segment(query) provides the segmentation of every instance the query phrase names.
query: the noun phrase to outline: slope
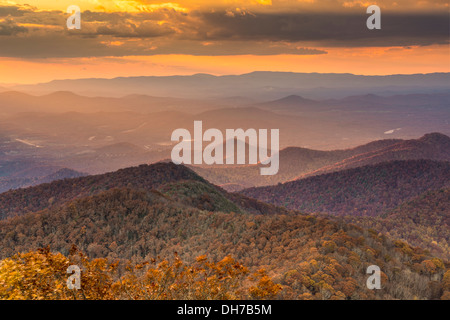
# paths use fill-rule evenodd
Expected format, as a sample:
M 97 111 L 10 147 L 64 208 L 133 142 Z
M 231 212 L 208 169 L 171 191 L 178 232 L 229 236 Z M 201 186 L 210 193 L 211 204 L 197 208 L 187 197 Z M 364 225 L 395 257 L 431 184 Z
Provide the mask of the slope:
M 367 152 L 372 152 L 396 144 L 403 140 L 391 139 L 386 139 L 372 142 L 355 148 L 349 149 L 328 151 L 314 150 L 306 148 L 294 147 L 289 147 L 284 149 L 279 152 L 279 160 L 280 162 L 278 174 L 271 176 L 261 176 L 260 171 L 260 165 L 230 166 L 225 167 L 197 166 L 192 166 L 192 169 L 207 180 L 230 191 L 238 191 L 242 189 L 257 186 L 263 186 L 272 185 L 296 179 L 300 176 L 309 174 L 318 170 L 324 167 L 331 166 L 345 159 Z
M 405 160 L 424 159 L 450 161 L 450 137 L 439 133 L 431 133 L 425 135 L 419 139 L 401 140 L 396 143 L 377 149 L 364 152 L 348 158 L 332 165 L 323 167 L 318 170 L 313 171 L 303 176 L 315 175 L 358 167 L 366 165 L 375 164 L 388 161 L 397 160 Z
M 72 201 L 60 206 L 0 222 L 0 258 L 8 257 L 18 251 L 34 250 L 39 247 L 47 246 L 66 255 L 73 243 L 93 258 L 106 257 L 112 260 L 127 259 L 140 263 L 157 257 L 171 258 L 176 251 L 182 260 L 192 262 L 197 256 L 206 255 L 217 262 L 228 254 L 255 271 L 264 267 L 271 277 L 283 286 L 282 299 L 437 299 L 441 297 L 442 278 L 446 268 L 441 260 L 433 258 L 423 251 L 400 242 L 394 242 L 354 226 L 331 222 L 325 219 L 301 215 L 257 215 L 206 211 L 178 202 L 176 197 L 170 197 L 155 191 L 139 191 L 124 188 L 105 191 L 93 196 Z M 366 288 L 366 268 L 374 263 L 382 268 L 383 290 L 370 290 Z
M 242 194 L 270 203 L 292 209 L 309 212 L 323 212 L 336 215 L 376 216 L 382 214 L 385 210 L 394 208 L 403 202 L 429 190 L 434 190 L 450 185 L 450 162 L 443 162 L 428 160 L 408 160 L 385 162 L 380 164 L 355 168 L 337 172 L 311 177 L 273 186 L 245 189 Z
M 186 167 L 176 165 L 172 163 L 157 163 L 150 165 L 143 165 L 123 169 L 105 174 L 61 180 L 24 189 L 12 190 L 0 195 L 0 219 L 23 214 L 27 212 L 32 212 L 59 205 L 73 199 L 97 194 L 109 189 L 125 187 L 146 190 L 157 189 L 171 183 L 178 182 L 200 183 L 208 190 L 214 189 L 227 199 L 239 207 L 254 213 L 274 214 L 287 212 L 285 210 L 253 200 L 241 195 L 233 195 L 211 184 Z M 201 197 L 201 194 L 192 193 L 191 197 Z
M 345 223 L 354 223 L 361 226 L 374 229 L 393 238 L 401 239 L 414 246 L 419 246 L 430 251 L 435 255 L 446 259 L 450 259 L 450 187 L 437 190 L 429 191 L 403 203 L 394 209 L 386 211 L 378 217 L 361 217 L 349 216 L 345 217 Z
M 418 139 L 403 140 L 399 139 L 387 139 L 375 141 L 350 149 L 327 151 L 314 150 L 305 148 L 293 147 L 286 148 L 280 151 L 279 156 L 280 160 L 279 171 L 275 176 L 260 176 L 259 166 L 234 166 L 225 168 L 213 167 L 194 167 L 193 170 L 213 183 L 221 186 L 230 191 L 238 191 L 242 189 L 256 186 L 267 186 L 307 177 L 359 167 L 395 160 L 414 160 L 425 159 L 441 161 L 450 161 L 450 137 L 439 133 L 429 133 Z

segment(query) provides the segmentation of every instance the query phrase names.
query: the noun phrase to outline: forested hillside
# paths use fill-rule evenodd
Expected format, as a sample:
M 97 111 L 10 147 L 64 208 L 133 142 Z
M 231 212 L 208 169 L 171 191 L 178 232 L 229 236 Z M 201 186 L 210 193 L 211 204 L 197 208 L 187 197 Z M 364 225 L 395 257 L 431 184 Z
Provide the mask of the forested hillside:
M 227 255 L 246 266 L 254 273 L 263 267 L 271 279 L 282 288 L 276 297 L 288 299 L 440 299 L 445 293 L 444 275 L 447 267 L 442 260 L 434 258 L 424 251 L 352 225 L 335 223 L 326 219 L 303 215 L 259 215 L 231 212 L 227 213 L 196 209 L 157 191 L 139 191 L 124 188 L 110 190 L 96 195 L 72 201 L 61 206 L 13 218 L 0 222 L 1 258 L 7 258 L 18 252 L 24 252 L 46 246 L 67 256 L 73 244 L 88 254 L 88 258 L 107 258 L 110 262 L 130 259 L 135 263 L 144 263 L 159 256 L 163 259 L 171 259 L 176 251 L 182 262 L 195 263 L 195 258 L 206 254 L 212 261 L 220 261 Z M 366 268 L 374 263 L 382 269 L 383 290 L 370 290 L 366 288 Z M 7 269 L 5 277 L 11 277 Z M 2 263 L 13 263 L 7 259 Z
M 345 218 L 346 223 L 354 223 L 361 226 L 374 229 L 385 234 L 394 239 L 403 239 L 413 246 L 419 246 L 430 251 L 435 255 L 442 257 L 448 260 L 450 259 L 450 187 L 438 190 L 428 191 L 411 200 L 404 203 L 392 210 L 387 211 L 378 217 L 369 217 L 347 216 Z
M 279 171 L 276 175 L 270 176 L 262 176 L 260 173 L 260 165 L 228 166 L 192 166 L 193 170 L 206 179 L 217 185 L 223 186 L 226 190 L 235 191 L 250 187 L 271 185 L 292 180 L 300 176 L 309 174 L 325 167 L 331 166 L 344 160 L 364 153 L 371 152 L 396 144 L 403 140 L 387 139 L 385 140 L 375 141 L 358 147 L 350 149 L 327 151 L 296 147 L 289 147 L 284 149 L 279 152 Z
M 397 139 L 387 139 L 375 141 L 350 149 L 326 151 L 313 150 L 305 148 L 291 147 L 281 150 L 279 154 L 280 164 L 279 172 L 272 176 L 260 176 L 259 165 L 202 167 L 196 166 L 192 169 L 212 183 L 231 191 L 238 191 L 245 188 L 272 185 L 302 178 L 359 167 L 397 160 L 423 160 L 450 161 L 450 137 L 439 133 L 430 133 L 418 139 L 403 140 Z
M 255 213 L 274 214 L 287 212 L 282 208 L 277 208 L 273 205 L 262 203 L 238 194 L 230 194 L 206 181 L 191 170 L 183 166 L 178 166 L 172 163 L 158 163 L 151 165 L 143 165 L 136 167 L 132 167 L 105 174 L 60 180 L 49 183 L 23 189 L 13 190 L 0 194 L 0 220 L 12 216 L 22 215 L 27 212 L 33 212 L 62 204 L 73 199 L 97 194 L 109 189 L 126 187 L 135 189 L 152 190 L 174 182 L 187 181 L 191 183 L 198 182 L 196 188 L 198 197 L 205 195 L 202 199 L 197 199 L 196 202 L 212 202 L 208 197 L 213 194 L 224 197 L 242 209 Z M 191 198 L 194 193 L 190 192 Z
M 377 216 L 389 209 L 393 209 L 404 201 L 412 199 L 424 192 L 450 186 L 450 162 L 423 160 L 409 160 L 387 162 L 375 165 L 365 166 L 327 174 L 311 177 L 273 186 L 244 189 L 242 194 L 270 203 L 292 209 L 309 212 L 323 212 L 335 215 Z
M 396 143 L 364 152 L 355 155 L 329 166 L 325 166 L 315 171 L 309 172 L 306 176 L 315 175 L 343 170 L 368 165 L 373 165 L 384 162 L 396 160 L 418 160 L 423 159 L 441 161 L 450 161 L 450 137 L 439 133 L 425 134 L 421 139 L 401 140 Z

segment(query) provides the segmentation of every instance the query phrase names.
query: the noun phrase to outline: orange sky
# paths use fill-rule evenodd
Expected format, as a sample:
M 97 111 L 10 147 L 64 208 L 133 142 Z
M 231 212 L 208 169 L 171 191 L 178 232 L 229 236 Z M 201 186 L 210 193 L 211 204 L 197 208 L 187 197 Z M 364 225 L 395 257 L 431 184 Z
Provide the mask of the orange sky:
M 327 49 L 328 55 L 305 56 L 293 55 L 259 56 L 244 55 L 240 56 L 202 56 L 170 55 L 115 57 L 32 60 L 5 58 L 0 60 L 1 77 L 0 82 L 7 83 L 30 83 L 50 81 L 54 79 L 69 79 L 99 77 L 111 78 L 119 76 L 166 75 L 187 75 L 195 73 L 208 73 L 216 75 L 233 74 L 241 74 L 257 70 L 301 72 L 340 73 L 348 73 L 374 75 L 423 73 L 442 72 L 450 72 L 450 54 L 448 46 L 435 46 L 431 47 L 420 47 L 408 49 L 396 48 Z M 26 80 L 23 73 L 17 73 L 18 69 L 26 70 Z M 441 62 L 447 58 L 446 64 Z
M 323 40 L 321 35 L 308 37 L 309 30 L 299 29 L 306 34 L 298 38 L 293 32 L 282 34 L 289 25 L 276 15 L 283 12 L 318 11 L 325 9 L 329 11 L 360 13 L 364 20 L 366 2 L 337 0 L 324 2 L 309 0 L 253 0 L 245 1 L 231 0 L 209 1 L 204 0 L 164 2 L 148 0 L 107 0 L 11 1 L 0 0 L 0 7 L 8 7 L 8 13 L 0 16 L 0 83 L 27 83 L 44 82 L 56 79 L 103 77 L 208 73 L 217 75 L 226 74 L 238 74 L 256 71 L 278 71 L 363 74 L 372 75 L 450 72 L 450 52 L 448 41 L 443 43 L 441 30 L 429 30 L 432 36 L 436 35 L 436 42 L 427 33 L 421 38 L 411 38 L 411 46 L 406 42 L 395 46 L 395 38 L 389 42 L 370 45 L 361 45 L 361 36 L 339 38 L 340 34 L 334 35 L 336 39 Z M 242 35 L 226 34 L 227 21 L 222 25 L 217 25 L 214 20 L 222 15 L 214 15 L 223 10 L 223 18 L 239 21 L 261 15 L 269 22 L 274 21 L 274 26 L 279 27 L 281 21 L 280 37 L 269 29 L 252 33 L 245 31 Z M 448 11 L 448 4 L 444 1 L 384 1 L 373 1 L 389 12 L 409 11 L 414 14 L 420 14 L 425 11 L 436 12 Z M 65 8 L 72 4 L 80 5 L 85 16 L 84 10 L 110 15 L 90 17 L 78 34 L 68 32 L 65 28 Z M 408 39 L 409 35 L 401 32 L 395 37 Z M 162 51 L 152 53 L 153 47 Z M 142 12 L 151 18 L 142 18 Z M 12 12 L 15 5 L 20 10 Z M 77 52 L 72 56 L 66 52 Z M 126 12 L 134 15 L 125 16 Z M 66 51 L 60 49 L 68 46 Z

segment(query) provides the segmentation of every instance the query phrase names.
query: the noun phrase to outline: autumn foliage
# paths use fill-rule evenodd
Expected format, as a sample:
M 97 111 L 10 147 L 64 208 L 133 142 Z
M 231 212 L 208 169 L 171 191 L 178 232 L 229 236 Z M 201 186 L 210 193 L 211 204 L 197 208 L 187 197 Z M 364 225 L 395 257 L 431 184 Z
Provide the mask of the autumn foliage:
M 205 256 L 199 256 L 194 264 L 190 265 L 183 263 L 176 253 L 172 261 L 164 260 L 158 263 L 154 261 L 147 261 L 134 265 L 129 261 L 124 265 L 102 258 L 90 259 L 73 246 L 70 256 L 66 257 L 60 253 L 53 253 L 47 248 L 15 255 L 0 262 L 0 299 L 19 300 L 111 300 L 123 299 L 138 300 L 144 299 L 149 300 L 205 300 L 210 299 L 223 300 L 246 299 L 274 299 L 281 290 L 281 286 L 273 282 L 267 275 L 263 269 L 252 275 L 247 268 L 228 256 L 218 262 L 212 262 Z M 78 265 L 81 269 L 81 289 L 69 289 L 67 285 L 68 274 L 66 269 L 71 265 Z
M 448 263 L 426 250 L 412 246 L 408 242 L 394 240 L 382 233 L 339 220 L 334 220 L 281 209 L 240 195 L 227 193 L 203 180 L 189 169 L 169 164 L 160 164 L 126 169 L 110 174 L 61 181 L 2 195 L 0 205 L 6 218 L 0 222 L 0 299 L 295 299 L 351 300 L 368 299 L 445 299 L 449 296 Z M 68 276 L 66 272 L 69 265 L 79 265 L 82 270 L 82 291 L 68 290 L 64 283 Z M 382 290 L 371 290 L 366 287 L 367 269 L 371 265 L 378 265 L 382 271 Z M 21 202 L 30 204 L 16 211 Z

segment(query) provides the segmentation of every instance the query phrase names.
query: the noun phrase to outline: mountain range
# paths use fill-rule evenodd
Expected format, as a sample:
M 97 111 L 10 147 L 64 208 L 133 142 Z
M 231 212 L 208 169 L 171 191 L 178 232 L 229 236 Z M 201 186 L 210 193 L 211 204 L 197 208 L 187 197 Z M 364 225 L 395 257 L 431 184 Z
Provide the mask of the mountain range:
M 193 121 L 202 120 L 204 129 L 215 128 L 223 131 L 229 128 L 267 128 L 280 130 L 280 173 L 273 177 L 261 177 L 253 166 L 225 168 L 215 167 L 194 167 L 196 171 L 214 183 L 233 191 L 249 187 L 275 184 L 298 178 L 397 159 L 425 159 L 448 160 L 445 155 L 447 137 L 432 134 L 436 141 L 412 141 L 430 132 L 440 132 L 444 135 L 450 135 L 449 93 L 380 96 L 369 94 L 341 98 L 315 100 L 293 95 L 277 100 L 257 103 L 251 99 L 237 97 L 214 99 L 159 98 L 146 95 L 130 95 L 122 97 L 89 97 L 67 92 L 54 92 L 40 97 L 17 92 L 2 92 L 0 96 L 0 159 L 2 186 L 0 191 L 32 185 L 44 176 L 38 169 L 35 176 L 27 176 L 27 181 L 16 180 L 14 166 L 20 172 L 21 163 L 29 168 L 65 168 L 89 174 L 99 174 L 145 163 L 152 163 L 170 158 L 170 152 L 175 143 L 170 140 L 173 129 L 184 128 L 192 131 Z M 441 156 L 435 158 L 436 148 L 442 148 Z M 366 151 L 357 146 L 365 146 Z
M 130 297 L 128 279 L 146 279 L 165 269 L 178 272 L 180 263 L 193 272 L 202 265 L 214 270 L 219 277 L 198 273 L 199 279 L 258 291 L 266 297 L 281 299 L 353 300 L 364 299 L 450 299 L 450 73 L 374 76 L 277 72 L 255 72 L 250 74 L 221 76 L 207 75 L 58 80 L 34 85 L 0 84 L 0 298 L 10 297 L 17 283 L 44 288 L 57 278 L 65 277 L 68 261 L 84 261 L 83 268 L 101 270 L 99 277 L 124 288 L 123 297 Z M 227 165 L 176 165 L 171 162 L 172 131 L 183 128 L 193 133 L 194 121 L 202 121 L 204 131 L 208 129 L 279 129 L 281 148 L 269 147 L 279 155 L 279 173 L 272 176 L 261 176 L 261 164 Z M 367 267 L 375 265 L 381 269 L 382 290 L 368 290 L 367 285 Z M 228 276 L 236 270 L 249 272 L 247 280 L 233 279 L 231 285 Z M 245 139 L 246 157 L 257 150 L 256 142 Z M 175 297 L 192 297 L 181 289 Z M 185 284 L 174 277 L 178 289 Z M 185 276 L 194 280 L 190 270 Z M 257 281 L 259 288 L 251 287 Z
M 92 196 L 107 190 L 115 188 L 129 188 L 139 190 L 143 189 L 147 190 L 158 189 L 164 186 L 168 188 L 172 182 L 188 181 L 201 183 L 204 187 L 199 189 L 198 199 L 190 199 L 189 201 L 198 203 L 199 206 L 208 205 L 209 198 L 201 198 L 203 193 L 220 197 L 221 201 L 233 203 L 233 207 L 236 212 L 246 211 L 259 214 L 274 214 L 287 213 L 285 209 L 262 203 L 238 194 L 231 194 L 224 190 L 211 184 L 190 170 L 172 163 L 161 162 L 151 165 L 143 165 L 123 169 L 113 172 L 103 174 L 59 180 L 27 188 L 13 190 L 0 194 L 0 219 L 5 219 L 12 216 L 19 216 L 29 212 L 39 211 L 49 207 L 60 205 L 68 201 L 78 198 Z M 213 200 L 211 205 L 215 205 Z M 182 198 L 181 194 L 177 196 Z
M 242 190 L 242 194 L 270 203 L 292 209 L 309 212 L 324 212 L 335 215 L 379 216 L 387 209 L 392 209 L 403 202 L 417 196 L 426 191 L 450 186 L 450 162 L 446 161 L 420 160 L 399 160 L 370 165 L 319 175 L 271 186 L 251 188 Z
M 28 251 L 47 246 L 66 255 L 74 244 L 91 258 L 106 257 L 112 260 L 131 259 L 137 263 L 143 263 L 156 257 L 168 258 L 175 253 L 185 262 L 206 254 L 215 261 L 229 254 L 255 271 L 264 268 L 270 277 L 283 287 L 278 298 L 288 299 L 439 299 L 445 292 L 442 279 L 447 267 L 442 260 L 421 249 L 356 226 L 266 205 L 246 197 L 228 193 L 204 180 L 188 168 L 167 162 L 124 169 L 108 174 L 62 180 L 2 194 L 0 203 L 3 221 L 0 221 L 0 258 L 6 258 L 18 251 Z M 374 263 L 382 267 L 383 290 L 369 290 L 366 286 L 366 268 Z
M 79 172 L 74 170 L 66 168 L 62 168 L 50 166 L 41 166 L 35 165 L 30 168 L 26 170 L 19 172 L 14 172 L 11 176 L 5 177 L 0 177 L 0 193 L 8 191 L 12 189 L 24 188 L 63 179 L 79 177 L 87 174 Z
M 424 93 L 435 93 L 449 90 L 450 74 L 446 73 L 376 76 L 368 76 L 349 74 L 330 74 L 279 72 L 253 72 L 249 74 L 216 76 L 208 74 L 198 74 L 187 76 L 164 76 L 122 77 L 111 79 L 91 79 L 57 80 L 45 83 L 30 85 L 15 85 L 9 89 L 42 94 L 58 91 L 70 91 L 84 95 L 123 96 L 133 94 L 145 94 L 157 96 L 167 96 L 181 98 L 213 98 L 242 97 L 260 100 L 272 100 L 295 94 L 304 95 L 311 99 L 342 98 L 347 96 L 371 93 L 385 95 L 406 94 L 419 92 Z
M 291 147 L 281 150 L 279 154 L 280 164 L 280 169 L 277 175 L 271 176 L 261 176 L 259 172 L 259 165 L 253 166 L 213 167 L 193 167 L 194 171 L 205 177 L 210 181 L 231 191 L 237 191 L 246 187 L 272 185 L 302 178 L 359 167 L 378 164 L 384 162 L 396 160 L 414 160 L 425 159 L 441 161 L 450 161 L 450 137 L 439 133 L 429 133 L 418 139 L 403 140 L 399 139 L 385 139 L 371 142 L 355 148 L 339 150 L 326 151 L 314 150 L 305 148 Z

